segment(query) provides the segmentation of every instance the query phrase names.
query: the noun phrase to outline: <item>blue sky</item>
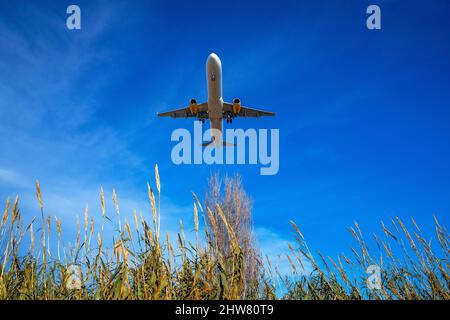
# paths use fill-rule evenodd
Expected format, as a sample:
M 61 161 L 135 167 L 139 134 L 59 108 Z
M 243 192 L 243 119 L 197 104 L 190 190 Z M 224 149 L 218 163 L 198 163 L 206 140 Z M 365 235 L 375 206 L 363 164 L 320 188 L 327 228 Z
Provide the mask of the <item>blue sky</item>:
M 77 215 L 82 216 L 87 202 L 93 216 L 100 217 L 98 191 L 102 185 L 110 201 L 112 188 L 116 188 L 123 215 L 129 218 L 134 208 L 150 216 L 145 183 L 153 180 L 153 165 L 159 163 L 163 197 L 162 228 L 176 233 L 179 219 L 192 225 L 192 191 L 204 196 L 208 174 L 217 170 L 229 174 L 240 173 L 254 204 L 254 219 L 261 248 L 271 256 L 285 250 L 287 242 L 293 239 L 289 219 L 295 220 L 312 247 L 332 256 L 348 251 L 353 241 L 345 229 L 357 220 L 367 235 L 380 231 L 380 220 L 387 221 L 395 216 L 407 219 L 412 216 L 431 236 L 433 215 L 448 226 L 450 206 L 450 97 L 449 1 L 393 1 L 376 1 L 382 12 L 382 31 L 369 31 L 365 25 L 368 1 L 289 1 L 265 2 L 221 1 L 174 2 L 166 1 L 19 1 L 0 3 L 0 199 L 3 204 L 8 196 L 21 195 L 23 214 L 30 218 L 39 214 L 34 192 L 34 179 L 40 180 L 47 214 L 60 216 L 70 232 Z M 238 96 L 244 105 L 276 111 L 276 118 L 235 120 L 231 128 L 280 128 L 280 170 L 276 176 L 259 176 L 259 166 L 218 166 L 196 165 L 177 166 L 171 163 L 171 131 L 182 126 L 192 130 L 192 120 L 156 119 L 156 112 L 187 105 L 190 98 L 206 101 L 205 60 L 212 51 L 222 59 L 224 99 L 229 101 Z M 82 31 L 68 31 L 65 25 L 66 7 L 73 3 L 79 4 L 82 14 Z

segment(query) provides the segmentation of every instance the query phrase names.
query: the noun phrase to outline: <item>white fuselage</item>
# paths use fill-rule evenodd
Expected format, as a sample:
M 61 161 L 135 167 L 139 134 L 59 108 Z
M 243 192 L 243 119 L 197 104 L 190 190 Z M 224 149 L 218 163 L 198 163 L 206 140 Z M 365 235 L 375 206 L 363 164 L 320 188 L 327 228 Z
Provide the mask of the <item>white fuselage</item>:
M 222 71 L 221 62 L 219 58 L 216 54 L 213 53 L 209 55 L 206 64 L 206 74 L 207 78 L 208 98 L 208 109 L 210 124 L 212 131 L 212 137 L 215 143 L 222 143 L 222 131 L 223 109 L 222 86 Z

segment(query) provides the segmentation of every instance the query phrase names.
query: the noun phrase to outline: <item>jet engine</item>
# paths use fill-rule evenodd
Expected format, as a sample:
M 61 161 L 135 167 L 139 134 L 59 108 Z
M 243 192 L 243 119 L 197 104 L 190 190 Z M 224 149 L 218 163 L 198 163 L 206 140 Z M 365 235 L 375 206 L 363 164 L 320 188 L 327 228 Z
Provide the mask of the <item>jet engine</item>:
M 191 99 L 190 102 L 189 108 L 192 114 L 197 114 L 198 112 L 198 108 L 196 99 Z
M 240 99 L 237 98 L 233 100 L 233 105 L 232 110 L 234 114 L 239 114 L 239 113 L 241 109 L 241 103 Z

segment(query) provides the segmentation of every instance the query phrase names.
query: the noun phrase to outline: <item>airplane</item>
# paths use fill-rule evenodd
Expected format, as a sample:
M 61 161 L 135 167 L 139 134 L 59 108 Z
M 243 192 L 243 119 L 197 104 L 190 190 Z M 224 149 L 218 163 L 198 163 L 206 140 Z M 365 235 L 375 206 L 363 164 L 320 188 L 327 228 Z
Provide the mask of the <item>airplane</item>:
M 212 141 L 203 144 L 203 146 L 207 146 L 213 143 L 217 146 L 229 146 L 234 144 L 222 142 L 222 124 L 224 117 L 228 123 L 231 123 L 235 117 L 251 117 L 274 116 L 274 112 L 259 110 L 247 107 L 241 105 L 241 99 L 235 98 L 232 103 L 224 102 L 222 95 L 222 67 L 220 59 L 215 53 L 211 53 L 208 57 L 206 63 L 206 75 L 208 95 L 208 101 L 198 104 L 196 99 L 190 99 L 190 103 L 188 107 L 183 108 L 160 113 L 156 113 L 160 117 L 185 118 L 196 118 L 204 123 L 205 119 L 209 119 L 212 131 Z

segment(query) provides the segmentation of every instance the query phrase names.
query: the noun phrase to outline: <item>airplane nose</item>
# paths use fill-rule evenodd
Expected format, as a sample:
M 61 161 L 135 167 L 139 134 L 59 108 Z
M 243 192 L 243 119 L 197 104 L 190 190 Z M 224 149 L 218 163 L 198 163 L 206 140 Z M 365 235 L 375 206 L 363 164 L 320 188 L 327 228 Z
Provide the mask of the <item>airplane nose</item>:
M 219 58 L 215 53 L 211 53 L 208 57 L 208 61 L 207 59 L 208 64 L 217 65 L 215 66 L 221 65 L 220 59 Z

